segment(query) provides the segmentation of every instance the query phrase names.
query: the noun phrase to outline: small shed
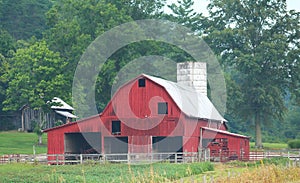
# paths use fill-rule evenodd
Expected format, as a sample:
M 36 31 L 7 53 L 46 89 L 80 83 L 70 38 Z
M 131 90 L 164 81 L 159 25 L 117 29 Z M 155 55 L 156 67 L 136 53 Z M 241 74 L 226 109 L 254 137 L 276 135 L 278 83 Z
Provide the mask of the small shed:
M 41 126 L 45 127 L 43 128 L 51 128 L 55 126 L 57 121 L 61 121 L 61 124 L 67 123 L 77 118 L 77 116 L 73 115 L 74 108 L 72 107 L 61 99 L 57 97 L 55 97 L 48 103 L 52 103 L 51 108 L 51 110 L 45 111 L 41 108 L 36 108 L 34 109 L 29 106 L 31 105 L 25 104 L 18 110 L 21 111 L 21 130 L 24 131 L 32 131 L 34 128 L 35 123 L 38 123 L 47 122 Z

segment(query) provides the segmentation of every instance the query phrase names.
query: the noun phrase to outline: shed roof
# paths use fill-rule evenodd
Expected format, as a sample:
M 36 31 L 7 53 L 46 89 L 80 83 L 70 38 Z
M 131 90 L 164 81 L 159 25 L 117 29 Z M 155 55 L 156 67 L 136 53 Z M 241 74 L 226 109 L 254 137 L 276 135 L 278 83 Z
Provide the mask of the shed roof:
M 51 109 L 64 110 L 69 110 L 73 111 L 75 109 L 61 99 L 57 97 L 54 97 L 51 102 L 55 103 L 59 103 L 61 105 L 55 105 L 51 106 Z
M 56 110 L 54 111 L 59 114 L 68 118 L 78 118 L 78 117 L 71 113 L 66 111 L 62 111 Z
M 180 109 L 180 110 L 188 116 L 191 117 L 203 119 L 214 120 L 219 121 L 226 122 L 227 120 L 223 118 L 221 114 L 218 111 L 208 97 L 198 92 L 193 88 L 182 84 L 177 83 L 160 78 L 143 74 L 141 76 L 145 77 L 165 88 L 176 104 Z
M 203 129 L 212 131 L 218 133 L 220 133 L 232 136 L 244 138 L 250 138 L 250 137 L 234 133 L 233 133 L 226 131 L 212 128 L 206 127 L 200 127 Z

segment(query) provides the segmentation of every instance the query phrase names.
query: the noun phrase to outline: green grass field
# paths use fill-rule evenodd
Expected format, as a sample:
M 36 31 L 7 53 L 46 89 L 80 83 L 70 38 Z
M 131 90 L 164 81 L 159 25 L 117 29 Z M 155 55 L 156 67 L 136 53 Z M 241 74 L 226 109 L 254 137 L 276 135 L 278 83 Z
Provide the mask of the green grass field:
M 288 147 L 287 143 L 263 143 L 263 146 L 265 150 L 274 150 L 287 149 Z M 250 142 L 250 146 L 251 150 L 255 150 L 255 144 L 254 142 Z
M 6 183 L 7 182 L 63 182 L 105 182 L 110 183 L 117 182 L 115 183 L 124 182 L 169 182 L 177 180 L 181 178 L 200 174 L 204 172 L 213 170 L 213 165 L 208 162 L 203 163 L 183 164 L 158 163 L 154 164 L 135 165 L 119 164 L 76 165 L 62 165 L 54 166 L 27 164 L 14 164 L 0 165 L 0 182 Z
M 0 155 L 7 154 L 33 154 L 33 146 L 35 145 L 36 152 L 37 154 L 46 153 L 47 151 L 47 146 L 45 145 L 37 146 L 38 139 L 37 135 L 34 133 L 28 133 L 12 131 L 8 131 L 10 132 L 0 132 Z M 43 136 L 43 144 L 47 144 L 47 137 L 45 133 Z
M 261 161 L 253 162 L 243 162 L 215 163 L 213 164 L 209 162 L 186 164 L 181 164 L 161 163 L 137 165 L 117 164 L 92 164 L 92 163 L 81 165 L 54 165 L 50 166 L 46 165 L 24 163 L 0 165 L 0 182 L 6 183 L 15 182 L 37 182 L 50 183 L 54 182 L 58 183 L 67 182 L 92 182 L 105 182 L 124 182 L 122 183 L 147 182 L 155 183 L 162 182 L 203 182 L 204 178 L 209 183 L 213 177 L 214 182 L 226 182 L 230 183 L 235 182 L 276 182 L 280 183 L 291 182 L 299 182 L 300 178 L 300 167 L 287 167 L 286 165 L 289 160 L 286 158 L 274 158 Z M 263 177 L 265 181 L 261 181 Z

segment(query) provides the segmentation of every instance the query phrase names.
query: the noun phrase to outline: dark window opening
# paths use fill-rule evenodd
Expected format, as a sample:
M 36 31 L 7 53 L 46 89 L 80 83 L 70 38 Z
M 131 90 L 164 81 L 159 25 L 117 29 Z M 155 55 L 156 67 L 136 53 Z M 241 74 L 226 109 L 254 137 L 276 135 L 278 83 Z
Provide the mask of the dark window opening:
M 146 84 L 144 77 L 143 79 L 139 79 L 138 81 L 139 87 L 145 87 L 145 83 Z
M 121 122 L 119 121 L 112 121 L 112 134 L 118 134 L 118 136 L 121 132 Z
M 158 103 L 158 114 L 168 114 L 168 103 L 166 102 L 162 102 Z

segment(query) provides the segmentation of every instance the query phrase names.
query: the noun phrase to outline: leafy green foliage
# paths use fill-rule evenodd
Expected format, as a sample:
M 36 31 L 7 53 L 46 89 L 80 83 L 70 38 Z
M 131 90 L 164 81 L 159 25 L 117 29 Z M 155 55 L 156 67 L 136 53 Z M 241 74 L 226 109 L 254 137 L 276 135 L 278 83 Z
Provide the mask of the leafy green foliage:
M 180 1 L 181 0 L 177 1 L 178 5 L 174 3 L 168 6 L 172 11 L 174 13 L 167 16 L 166 17 L 172 21 L 176 22 L 193 30 L 194 31 L 198 32 L 202 32 L 204 27 L 203 28 L 203 23 L 205 19 L 202 15 L 203 14 L 195 12 L 193 8 L 194 2 L 193 0 L 186 0 Z
M 45 22 L 45 18 L 44 14 L 48 11 L 51 5 L 51 1 L 49 0 L 2 0 L 0 3 L 0 26 L 6 30 L 16 39 L 28 39 L 33 36 L 38 38 L 42 38 L 42 32 L 47 28 Z
M 284 101 L 287 89 L 293 87 L 289 84 L 293 81 L 299 84 L 298 75 L 292 71 L 299 67 L 299 57 L 293 54 L 294 50 L 299 50 L 299 34 L 297 33 L 299 29 L 299 13 L 291 12 L 286 12 L 286 2 L 273 0 L 271 1 L 251 1 L 227 0 L 223 1 L 219 0 L 211 0 L 209 7 L 212 22 L 208 27 L 208 35 L 206 39 L 215 52 L 222 56 L 221 61 L 228 71 L 233 72 L 232 79 L 236 84 L 235 89 L 239 91 L 240 97 L 231 98 L 231 104 L 236 114 L 245 121 L 254 121 L 256 134 L 256 146 L 262 146 L 261 133 L 262 124 L 269 123 L 275 119 L 282 119 L 286 109 Z
M 15 49 L 15 40 L 13 38 L 6 30 L 0 29 L 0 46 L 1 44 L 0 51 L 0 55 L 1 53 L 4 57 L 8 57 L 10 51 Z
M 296 140 L 292 140 L 288 141 L 288 146 L 291 148 L 299 149 L 300 147 L 300 140 L 298 139 L 294 139 Z
M 117 10 L 124 12 L 124 14 L 128 15 L 134 20 L 139 20 L 153 18 L 160 18 L 163 14 L 163 8 L 166 2 L 166 0 L 154 0 L 150 1 L 138 0 L 130 1 L 132 0 L 106 0 L 107 3 L 110 3 L 114 5 L 119 9 Z
M 5 99 L 5 94 L 7 87 L 8 79 L 4 76 L 7 74 L 9 66 L 7 60 L 4 56 L 0 54 L 0 103 L 1 101 L 0 106 L 0 110 L 2 110 L 3 106 L 2 108 L 2 103 Z
M 59 96 L 63 98 L 68 98 L 68 94 L 65 91 L 67 86 L 67 82 L 64 78 L 63 73 L 65 69 L 66 63 L 60 56 L 59 53 L 55 53 L 47 48 L 46 41 L 41 41 L 34 44 L 26 48 L 18 49 L 14 56 L 12 60 L 11 67 L 7 77 L 8 77 L 10 81 L 8 86 L 6 99 L 4 102 L 5 106 L 4 110 L 15 110 L 19 109 L 21 105 L 27 104 L 34 108 L 45 107 L 48 101 L 51 101 L 55 96 Z
M 169 6 L 173 13 L 165 16 L 163 9 L 167 0 L 155 0 L 151 1 L 137 0 L 88 0 L 84 1 L 70 0 L 24 0 L 20 1 L 12 0 L 0 0 L 0 110 L 3 108 L 3 100 L 7 110 L 16 110 L 26 103 L 32 103 L 34 107 L 39 107 L 55 94 L 70 103 L 71 99 L 71 88 L 74 72 L 81 55 L 92 41 L 104 32 L 116 26 L 129 21 L 150 18 L 159 18 L 171 20 L 189 28 L 201 37 L 204 36 L 219 58 L 225 73 L 227 93 L 227 113 L 225 117 L 229 120 L 230 131 L 255 136 L 255 121 L 259 124 L 265 141 L 285 141 L 299 137 L 299 111 L 297 107 L 289 107 L 290 103 L 300 105 L 300 81 L 299 17 L 299 13 L 292 11 L 286 12 L 285 1 L 212 0 L 209 7 L 211 13 L 210 17 L 205 17 L 200 13 L 193 10 L 193 0 L 182 0 Z M 156 41 L 143 41 L 125 46 L 110 57 L 99 74 L 97 81 L 96 98 L 99 113 L 103 110 L 111 96 L 110 92 L 113 84 L 120 76 L 117 75 L 125 66 L 140 69 L 130 65 L 131 61 L 144 56 L 157 55 L 172 59 L 177 62 L 181 61 L 192 60 L 191 56 L 174 46 Z M 11 120 L 7 116 L 14 113 L 0 111 L 0 128 L 5 129 L 14 128 Z M 45 56 L 43 62 L 33 63 L 34 58 L 40 58 L 36 52 Z M 29 51 L 35 45 L 42 44 L 42 49 L 35 48 Z

